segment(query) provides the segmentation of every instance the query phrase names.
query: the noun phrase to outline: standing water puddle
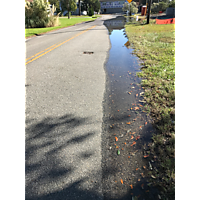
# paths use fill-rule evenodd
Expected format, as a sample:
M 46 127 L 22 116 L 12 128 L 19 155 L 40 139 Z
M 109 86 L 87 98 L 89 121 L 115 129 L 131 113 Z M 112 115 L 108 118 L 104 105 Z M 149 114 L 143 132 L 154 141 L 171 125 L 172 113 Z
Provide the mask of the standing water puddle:
M 103 178 L 103 191 L 105 200 L 118 200 L 130 200 L 134 197 L 138 196 L 138 199 L 158 199 L 156 198 L 153 190 L 149 188 L 148 184 L 145 177 L 146 173 L 145 168 L 149 168 L 149 164 L 144 157 L 144 148 L 149 148 L 144 144 L 151 140 L 152 133 L 154 131 L 149 119 L 143 109 L 143 96 L 142 98 L 143 90 L 140 84 L 142 80 L 135 74 L 140 71 L 141 65 L 140 67 L 138 57 L 131 53 L 134 51 L 129 47 L 129 42 L 126 36 L 124 27 L 125 23 L 125 18 L 121 16 L 105 21 L 104 23 L 109 31 L 111 46 L 109 53 L 109 57 L 105 67 L 107 74 L 107 83 L 104 102 L 104 131 L 102 139 L 102 150 L 103 156 L 102 160 Z

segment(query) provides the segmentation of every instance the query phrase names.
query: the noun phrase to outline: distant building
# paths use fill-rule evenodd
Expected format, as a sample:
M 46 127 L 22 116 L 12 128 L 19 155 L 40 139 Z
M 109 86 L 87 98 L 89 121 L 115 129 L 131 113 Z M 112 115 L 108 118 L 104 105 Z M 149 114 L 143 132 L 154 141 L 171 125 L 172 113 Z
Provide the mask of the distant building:
M 101 9 L 100 7 L 100 9 L 102 14 L 120 13 L 124 12 L 122 10 L 122 8 L 124 3 L 128 1 L 124 0 L 118 0 L 120 1 L 112 0 L 99 0 L 100 4 Z
M 117 0 L 119 1 L 115 0 L 99 0 L 101 8 L 100 9 L 102 14 L 106 14 L 119 13 L 123 13 L 122 7 L 123 9 L 123 5 L 125 2 L 129 2 L 126 0 Z M 134 1 L 138 4 L 136 5 L 140 5 L 142 1 L 143 0 L 132 0 Z

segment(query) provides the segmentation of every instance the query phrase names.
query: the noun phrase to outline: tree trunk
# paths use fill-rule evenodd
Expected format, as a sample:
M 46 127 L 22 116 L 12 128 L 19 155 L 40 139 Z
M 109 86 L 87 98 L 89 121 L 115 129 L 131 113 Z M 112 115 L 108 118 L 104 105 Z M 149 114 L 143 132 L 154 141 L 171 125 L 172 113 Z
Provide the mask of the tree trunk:
M 79 5 L 79 17 L 81 14 L 81 5 L 80 0 L 78 1 Z
M 69 1 L 68 3 L 68 8 L 67 6 L 68 15 L 68 19 L 70 19 L 70 10 L 69 12 L 70 8 Z
M 70 12 L 68 10 L 68 19 L 70 19 Z

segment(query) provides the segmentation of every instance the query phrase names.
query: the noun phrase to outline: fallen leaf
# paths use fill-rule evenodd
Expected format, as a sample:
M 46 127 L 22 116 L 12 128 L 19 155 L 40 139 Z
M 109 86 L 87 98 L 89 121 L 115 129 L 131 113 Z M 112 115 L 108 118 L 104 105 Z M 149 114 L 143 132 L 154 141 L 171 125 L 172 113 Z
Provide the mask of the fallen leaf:
M 143 126 L 138 127 L 141 129 L 142 127 Z
M 131 145 L 132 146 L 136 144 L 135 140 Z
M 123 180 L 121 178 L 121 184 L 123 184 Z
M 131 94 L 131 92 L 128 92 L 128 94 Z
M 115 137 L 115 140 L 118 141 L 118 139 L 119 138 Z
M 137 136 L 136 139 L 137 140 L 141 137 L 139 136 Z
M 124 144 L 126 145 L 126 141 Z
M 131 140 L 132 139 L 135 137 L 131 136 Z
M 145 125 L 147 125 L 147 122 L 145 122 Z
M 144 106 L 140 105 L 138 105 L 142 107 Z
M 120 155 L 120 151 L 118 149 L 117 154 Z
M 144 158 L 149 157 L 149 155 L 145 155 Z
M 131 122 L 127 122 L 126 124 L 131 124 Z
M 133 134 L 137 133 L 135 132 L 131 133 Z
M 118 111 L 119 113 L 119 110 Z
M 141 173 L 141 176 L 144 177 L 144 175 L 145 174 Z
M 138 95 L 139 94 L 136 94 L 136 98 Z
M 118 182 L 116 181 L 115 181 L 116 183 Z
M 136 172 L 138 169 L 140 168 L 136 168 Z
M 123 147 L 122 150 L 124 150 Z
M 140 181 L 140 179 L 137 180 Z
M 130 158 L 130 156 L 127 157 Z
M 133 187 L 134 186 L 130 185 L 131 189 L 133 189 Z
M 120 147 L 116 146 L 117 149 Z
M 131 115 L 128 115 L 129 118 Z
M 144 169 L 147 169 L 145 168 L 147 167 L 143 166 Z
M 139 110 L 139 107 L 135 107 L 135 110 Z

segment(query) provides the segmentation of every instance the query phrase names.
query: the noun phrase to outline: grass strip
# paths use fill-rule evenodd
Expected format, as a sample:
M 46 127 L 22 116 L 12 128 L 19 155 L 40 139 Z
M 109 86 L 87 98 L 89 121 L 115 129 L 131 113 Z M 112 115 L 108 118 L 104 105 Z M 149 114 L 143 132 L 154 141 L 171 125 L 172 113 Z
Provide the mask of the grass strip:
M 66 17 L 60 17 L 59 20 L 60 25 L 55 27 L 39 28 L 29 28 L 25 29 L 25 37 L 33 36 L 33 35 L 46 33 L 51 31 L 54 30 L 67 27 L 70 26 L 75 25 L 75 24 L 87 21 L 94 21 L 96 19 L 96 15 L 95 17 L 71 17 L 71 19 L 69 19 Z
M 159 25 L 151 22 L 150 24 L 141 24 L 141 22 L 136 22 L 134 23 L 130 23 L 125 26 L 126 33 L 130 42 L 133 46 L 135 54 L 143 61 L 142 72 L 138 73 L 138 76 L 143 77 L 142 86 L 145 90 L 144 100 L 146 101 L 145 110 L 149 111 L 157 130 L 157 134 L 153 135 L 152 142 L 149 144 L 151 153 L 148 159 L 157 161 L 155 169 L 149 173 L 149 179 L 161 192 L 161 199 L 175 199 L 175 24 Z

